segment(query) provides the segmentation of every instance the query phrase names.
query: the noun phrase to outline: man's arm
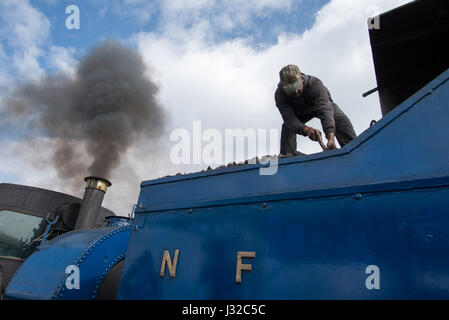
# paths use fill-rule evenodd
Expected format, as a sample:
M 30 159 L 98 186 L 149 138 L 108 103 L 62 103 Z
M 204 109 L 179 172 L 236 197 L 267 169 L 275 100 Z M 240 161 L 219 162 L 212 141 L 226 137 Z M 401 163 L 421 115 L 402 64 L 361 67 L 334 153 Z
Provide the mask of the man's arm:
M 308 99 L 316 108 L 316 117 L 320 119 L 322 124 L 323 130 L 325 132 L 328 142 L 327 147 L 330 149 L 336 149 L 335 138 L 335 126 L 334 111 L 331 99 L 330 94 L 327 89 L 322 83 L 319 79 L 315 78 L 308 91 Z
M 294 112 L 287 97 L 284 96 L 280 91 L 276 89 L 275 98 L 276 105 L 280 112 L 284 122 L 290 131 L 294 132 L 297 134 L 305 135 L 304 130 L 305 125 L 301 122 Z
M 287 97 L 277 90 L 275 96 L 276 105 L 278 108 L 285 123 L 289 129 L 294 133 L 309 137 L 312 141 L 321 141 L 321 136 L 320 132 L 316 129 L 307 126 L 302 123 L 294 112 L 291 106 L 290 102 Z
M 329 97 L 328 90 L 322 83 L 319 79 L 315 78 L 313 82 L 310 86 L 305 94 L 307 94 L 307 101 L 312 104 L 315 108 L 316 112 L 316 117 L 320 119 L 322 124 L 323 129 L 327 138 L 331 133 L 332 137 L 335 133 L 335 128 L 334 111 L 332 103 Z

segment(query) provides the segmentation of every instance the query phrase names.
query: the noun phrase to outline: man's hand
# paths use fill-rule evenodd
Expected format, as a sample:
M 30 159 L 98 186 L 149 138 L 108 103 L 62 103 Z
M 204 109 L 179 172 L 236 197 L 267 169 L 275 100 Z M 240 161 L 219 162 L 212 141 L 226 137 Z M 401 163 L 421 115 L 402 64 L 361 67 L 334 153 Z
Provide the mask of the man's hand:
M 308 138 L 312 140 L 313 141 L 320 141 L 321 139 L 321 134 L 319 130 L 311 127 L 305 126 L 304 128 L 304 132 Z
M 336 149 L 335 138 L 334 139 L 334 134 L 333 132 L 329 132 L 326 136 L 326 137 L 328 140 L 327 147 L 329 150 L 332 149 Z

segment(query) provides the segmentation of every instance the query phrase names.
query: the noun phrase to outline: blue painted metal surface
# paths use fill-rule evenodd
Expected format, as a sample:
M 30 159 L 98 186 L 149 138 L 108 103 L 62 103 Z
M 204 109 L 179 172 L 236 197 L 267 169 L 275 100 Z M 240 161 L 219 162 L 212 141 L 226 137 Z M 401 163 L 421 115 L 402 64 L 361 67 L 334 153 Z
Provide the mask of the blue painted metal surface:
M 132 231 L 118 295 L 120 299 L 376 299 L 449 298 L 449 149 L 442 144 L 449 133 L 449 69 L 342 149 L 307 156 L 280 160 L 277 175 L 259 176 L 258 164 L 142 182 L 135 222 L 137 229 Z M 159 275 L 164 250 L 169 250 L 172 258 L 176 249 L 180 250 L 175 279 Z M 235 283 L 237 251 L 254 251 L 255 259 L 244 259 L 243 263 L 252 263 L 252 271 L 242 271 L 242 284 Z M 380 289 L 368 289 L 365 282 L 369 276 L 365 270 L 371 264 L 380 268 Z
M 108 227 L 119 227 L 126 226 L 130 225 L 130 218 L 126 217 L 118 216 L 109 216 L 105 218 Z
M 54 239 L 32 254 L 22 265 L 13 277 L 5 291 L 5 299 L 75 299 L 95 299 L 105 276 L 117 263 L 125 257 L 131 227 L 129 224 L 122 227 L 113 227 L 90 230 L 72 231 Z M 66 281 L 70 273 L 66 275 L 66 268 L 71 265 L 78 266 L 80 283 L 79 289 L 67 289 Z

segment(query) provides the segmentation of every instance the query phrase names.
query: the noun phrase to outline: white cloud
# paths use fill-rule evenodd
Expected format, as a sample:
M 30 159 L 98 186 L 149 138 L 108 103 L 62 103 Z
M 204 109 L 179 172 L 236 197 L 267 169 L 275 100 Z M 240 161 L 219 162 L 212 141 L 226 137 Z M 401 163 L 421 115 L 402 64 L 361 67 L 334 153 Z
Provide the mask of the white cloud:
M 155 5 L 150 2 L 143 0 L 124 0 L 121 4 L 116 6 L 116 10 L 122 15 L 132 16 L 137 19 L 137 23 L 143 25 L 149 22 L 155 11 Z M 126 6 L 127 9 L 124 11 L 120 10 L 122 6 Z
M 165 34 L 182 39 L 186 37 L 186 33 L 195 34 L 203 40 L 214 40 L 220 32 L 229 32 L 235 30 L 249 30 L 258 31 L 254 22 L 256 17 L 267 17 L 275 11 L 289 9 L 293 2 L 292 0 L 230 0 L 226 1 L 212 0 L 201 0 L 189 1 L 175 0 L 173 1 L 160 1 L 160 5 L 162 25 L 162 29 Z
M 0 157 L 0 167 L 2 172 L 6 172 L 10 175 L 16 175 L 20 177 L 20 181 L 10 181 L 8 182 L 43 187 L 51 190 L 55 190 L 55 186 L 54 181 L 57 181 L 57 171 L 53 169 L 50 161 L 51 155 L 49 152 L 51 150 L 50 146 L 54 142 L 46 138 L 34 137 L 30 137 L 25 141 L 0 140 L 0 147 L 2 151 L 2 157 Z M 58 185 L 57 188 L 63 188 L 63 185 Z M 56 191 L 62 191 L 60 189 Z
M 41 47 L 47 39 L 49 34 L 50 22 L 41 12 L 36 9 L 26 0 L 4 0 L 0 2 L 0 36 L 13 51 L 12 59 L 13 67 L 23 79 L 36 79 L 43 75 L 43 71 L 40 67 L 38 60 L 43 54 Z
M 73 57 L 76 51 L 74 47 L 67 48 L 59 46 L 51 46 L 47 58 L 48 64 L 54 68 L 58 71 L 66 74 L 73 75 L 78 64 L 78 61 Z

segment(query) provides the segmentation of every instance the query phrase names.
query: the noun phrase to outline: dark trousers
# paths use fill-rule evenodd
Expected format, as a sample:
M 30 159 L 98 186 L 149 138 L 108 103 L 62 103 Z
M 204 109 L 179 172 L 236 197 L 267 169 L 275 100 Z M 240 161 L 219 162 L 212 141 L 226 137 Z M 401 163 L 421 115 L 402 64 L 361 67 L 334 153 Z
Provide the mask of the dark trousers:
M 339 107 L 334 103 L 334 117 L 336 128 L 335 137 L 336 135 L 337 140 L 341 147 L 353 140 L 356 136 L 356 134 L 351 123 L 349 119 Z M 294 155 L 297 150 L 297 146 L 296 133 L 289 130 L 285 123 L 282 125 L 281 138 L 281 154 L 285 155 L 290 154 Z M 314 117 L 299 117 L 299 120 L 304 124 L 311 120 Z

